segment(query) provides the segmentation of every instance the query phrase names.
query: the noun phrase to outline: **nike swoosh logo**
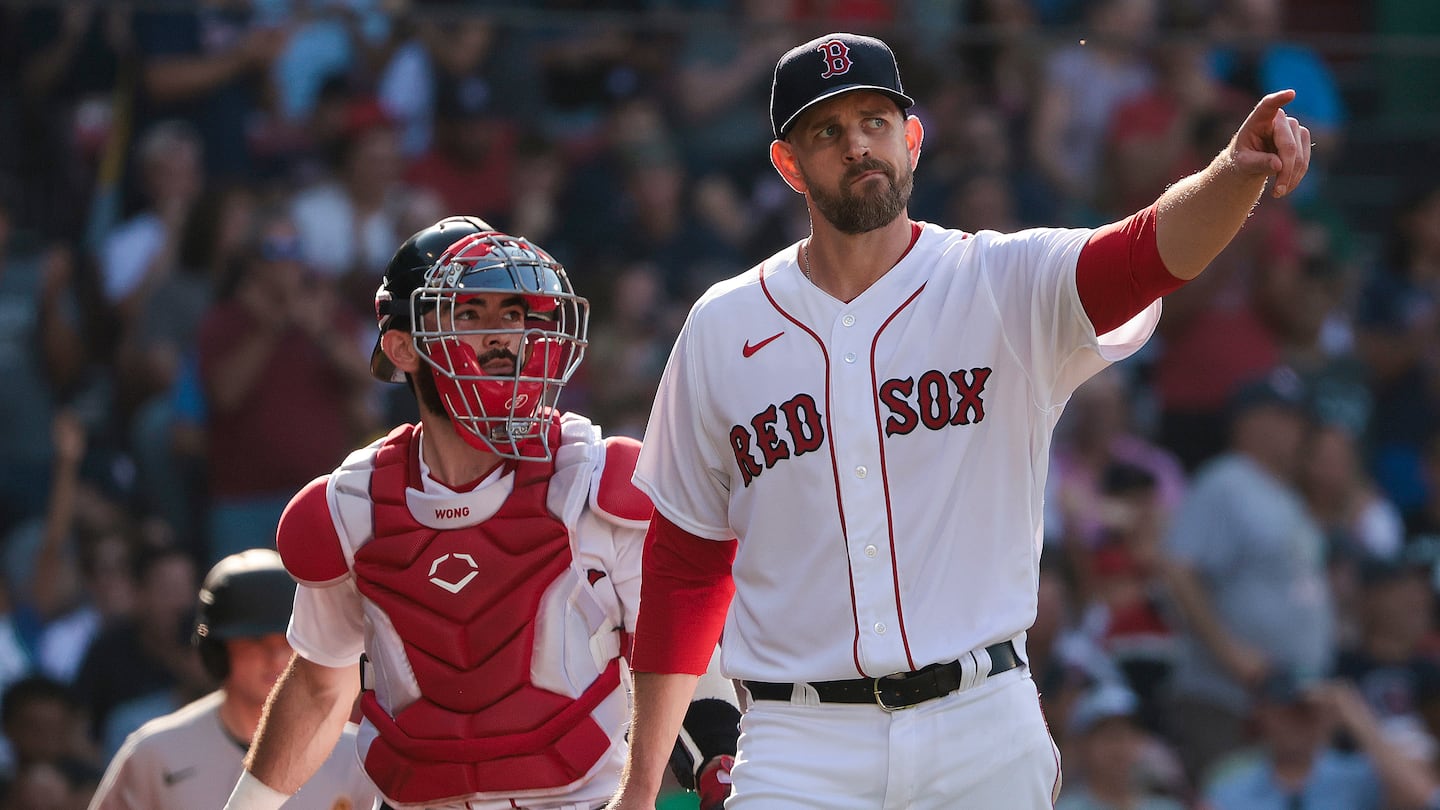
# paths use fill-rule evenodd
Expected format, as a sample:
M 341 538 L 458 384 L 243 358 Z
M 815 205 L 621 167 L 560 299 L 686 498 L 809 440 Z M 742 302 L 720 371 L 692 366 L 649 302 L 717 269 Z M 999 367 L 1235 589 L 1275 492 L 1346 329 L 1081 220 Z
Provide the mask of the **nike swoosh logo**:
M 198 766 L 192 766 L 172 772 L 168 771 L 162 772 L 162 777 L 164 782 L 167 786 L 171 786 L 192 776 L 195 775 Z
M 747 341 L 742 349 L 742 353 L 745 358 L 749 358 L 758 351 L 765 346 L 784 335 L 783 331 L 752 345 Z

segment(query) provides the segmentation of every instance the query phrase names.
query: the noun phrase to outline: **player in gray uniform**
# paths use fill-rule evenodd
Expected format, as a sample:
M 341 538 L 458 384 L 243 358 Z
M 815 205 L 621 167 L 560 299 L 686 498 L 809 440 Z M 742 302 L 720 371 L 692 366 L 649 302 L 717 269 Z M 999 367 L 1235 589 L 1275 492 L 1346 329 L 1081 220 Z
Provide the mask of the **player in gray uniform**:
M 252 549 L 221 559 L 209 572 L 200 591 L 195 641 L 207 670 L 222 684 L 221 688 L 172 713 L 150 721 L 130 735 L 111 762 L 89 807 L 93 810 L 219 810 L 242 772 L 242 761 L 258 723 L 267 694 L 292 656 L 285 634 L 296 586 L 273 549 Z M 301 790 L 283 805 L 286 810 L 364 810 L 379 805 L 378 793 L 363 772 L 355 756 L 354 725 L 350 724 L 329 758 Z

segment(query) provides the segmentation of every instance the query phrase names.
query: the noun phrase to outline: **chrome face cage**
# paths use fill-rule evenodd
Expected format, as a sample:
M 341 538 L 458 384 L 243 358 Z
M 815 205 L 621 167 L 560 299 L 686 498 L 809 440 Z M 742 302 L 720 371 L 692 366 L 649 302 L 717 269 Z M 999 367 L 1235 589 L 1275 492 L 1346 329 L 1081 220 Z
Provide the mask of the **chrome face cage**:
M 562 390 L 577 370 L 588 345 L 589 301 L 573 292 L 564 268 L 547 254 L 523 241 L 503 234 L 485 234 L 448 260 L 444 258 L 427 272 L 425 282 L 410 294 L 411 339 L 420 356 L 437 374 L 455 383 L 440 389 L 450 417 L 459 429 L 479 440 L 490 451 L 507 458 L 551 458 L 547 441 L 524 441 L 543 435 Z M 456 303 L 474 294 L 521 295 L 528 304 L 524 327 L 497 329 L 465 328 L 455 320 Z M 519 335 L 521 348 L 515 375 L 494 376 L 481 372 L 470 349 L 460 343 L 463 336 Z M 471 369 L 458 368 L 450 353 L 459 351 L 461 364 L 468 360 Z M 424 316 L 434 312 L 435 328 L 428 328 Z M 471 259 L 472 247 L 482 254 Z M 536 307 L 553 306 L 549 311 L 538 311 Z

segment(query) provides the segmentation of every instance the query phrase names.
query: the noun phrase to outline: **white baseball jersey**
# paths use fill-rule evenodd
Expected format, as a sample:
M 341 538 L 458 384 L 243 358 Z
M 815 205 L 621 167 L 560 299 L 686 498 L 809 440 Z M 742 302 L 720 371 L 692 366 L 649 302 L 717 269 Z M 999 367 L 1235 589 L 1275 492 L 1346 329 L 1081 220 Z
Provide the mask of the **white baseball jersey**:
M 246 747 L 225 730 L 218 714 L 224 693 L 216 691 L 174 712 L 149 721 L 130 735 L 111 762 L 91 802 L 89 810 L 216 810 L 223 807 L 241 773 Z M 377 806 L 380 796 L 363 771 L 355 752 L 356 726 L 348 723 L 334 750 L 308 782 L 282 806 L 287 810 L 368 810 Z
M 736 589 L 724 630 L 723 669 L 730 677 L 781 682 L 877 676 L 955 659 L 967 651 L 1022 635 L 1035 617 L 1043 496 L 1051 432 L 1071 392 L 1090 375 L 1141 347 L 1159 321 L 1159 300 L 1104 337 L 1097 337 L 1076 291 L 1075 268 L 1091 229 L 1035 229 L 1014 234 L 966 233 L 924 224 L 915 244 L 893 268 L 851 303 L 840 302 L 811 284 L 798 269 L 795 244 L 746 273 L 712 287 L 694 306 L 672 353 L 657 395 L 634 480 L 668 519 L 695 536 L 717 540 L 739 539 L 733 572 Z

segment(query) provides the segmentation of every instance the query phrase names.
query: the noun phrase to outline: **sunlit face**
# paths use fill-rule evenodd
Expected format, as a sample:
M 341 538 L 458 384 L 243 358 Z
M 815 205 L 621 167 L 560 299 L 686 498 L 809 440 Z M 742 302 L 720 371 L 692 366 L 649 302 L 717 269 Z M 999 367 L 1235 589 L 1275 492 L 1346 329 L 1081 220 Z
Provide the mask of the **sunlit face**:
M 231 639 L 225 642 L 229 657 L 230 671 L 226 681 L 226 689 L 243 700 L 256 705 L 263 704 L 271 689 L 284 671 L 291 657 L 292 648 L 283 633 L 274 633 L 260 637 Z
M 456 302 L 444 304 L 425 316 L 425 328 L 455 334 L 457 339 L 474 350 L 478 367 L 487 376 L 514 376 L 522 362 L 523 333 L 527 310 L 523 296 L 509 293 L 482 293 L 457 298 Z
M 894 101 L 880 93 L 858 91 L 843 94 L 806 110 L 785 138 L 794 151 L 805 189 L 816 209 L 841 232 L 851 234 L 865 233 L 889 224 L 906 209 L 913 187 L 912 155 L 906 136 L 906 119 Z

